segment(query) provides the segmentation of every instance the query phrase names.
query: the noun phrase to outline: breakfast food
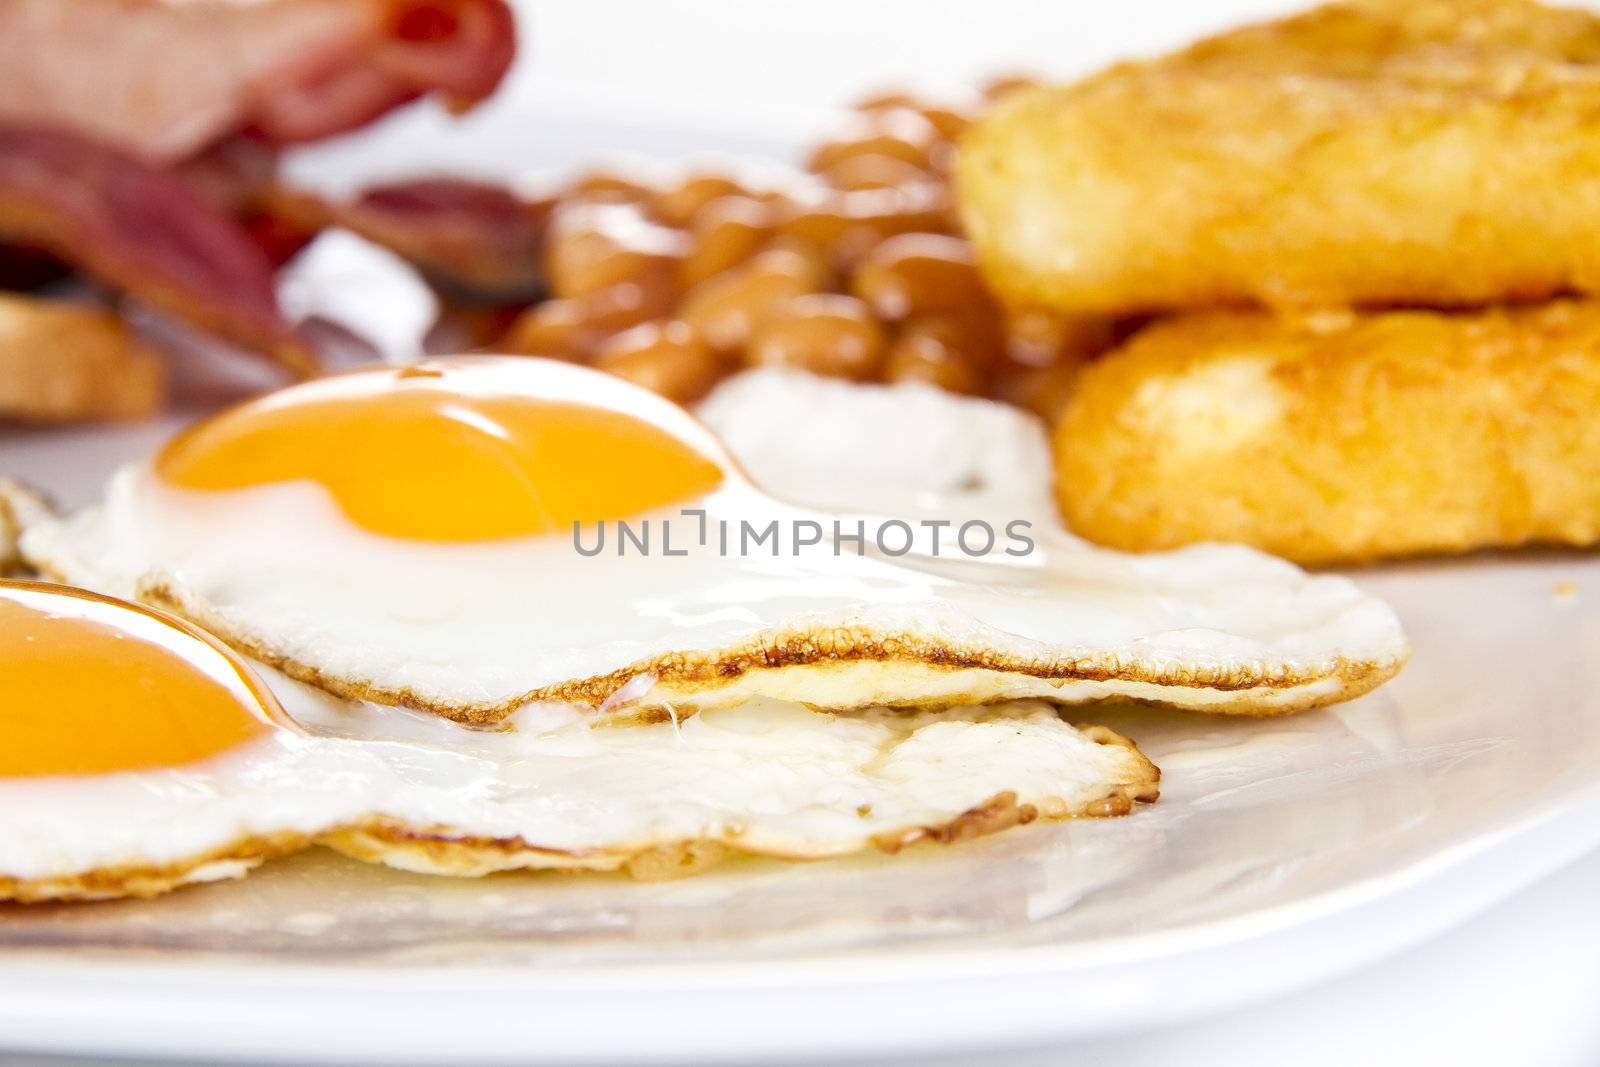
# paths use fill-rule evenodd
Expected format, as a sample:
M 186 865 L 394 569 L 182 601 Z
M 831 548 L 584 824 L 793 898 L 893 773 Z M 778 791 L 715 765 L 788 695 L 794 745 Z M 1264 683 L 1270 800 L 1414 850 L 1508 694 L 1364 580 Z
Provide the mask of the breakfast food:
M 199 630 L 162 613 L 63 587 L 0 581 L 0 811 L 0 901 L 83 900 L 152 895 L 184 885 L 237 877 L 270 858 L 320 841 L 354 855 L 414 870 L 463 876 L 517 868 L 624 870 L 649 879 L 692 873 L 733 852 L 816 860 L 873 847 L 892 852 L 921 840 L 953 842 L 1041 818 L 1124 814 L 1135 801 L 1155 799 L 1157 772 L 1129 743 L 1103 728 L 1075 729 L 1041 703 L 906 714 L 879 710 L 847 718 L 769 703 L 671 725 L 598 727 L 567 708 L 528 709 L 542 718 L 516 733 L 472 733 L 442 722 L 408 723 L 400 711 L 338 703 L 280 678 L 274 686 L 305 721 L 292 717 L 242 660 Z
M 880 521 L 783 504 L 750 485 L 719 442 L 680 408 L 616 378 L 560 362 L 505 357 L 454 359 L 340 375 L 281 391 L 208 420 L 114 478 L 101 505 L 62 519 L 14 498 L 24 558 L 46 576 L 173 609 L 259 660 L 342 697 L 415 708 L 464 722 L 501 723 L 527 702 L 561 701 L 605 711 L 611 718 L 667 719 L 771 696 L 825 709 L 946 706 L 1032 697 L 1073 703 L 1125 697 L 1220 713 L 1277 713 L 1351 698 L 1395 673 L 1407 650 L 1392 612 L 1339 577 L 1315 577 L 1244 548 L 1217 546 L 1138 558 L 1096 550 L 1019 515 L 947 516 L 945 526 L 893 518 Z M 908 448 L 929 427 L 898 428 Z
M 335 703 L 313 712 L 314 695 L 301 690 L 287 702 L 317 728 L 374 752 L 398 780 L 379 815 L 320 836 L 320 842 L 357 858 L 423 873 L 470 876 L 515 869 L 620 870 L 644 881 L 696 874 L 739 853 L 798 861 L 834 858 L 873 848 L 892 853 L 919 842 L 956 843 L 1038 820 L 1122 816 L 1158 795 L 1159 772 L 1129 741 L 1102 727 L 1074 727 L 1047 703 L 1025 701 L 912 712 L 878 708 L 843 714 L 817 711 L 796 703 L 762 700 L 677 721 L 607 726 L 573 710 L 535 706 L 523 712 L 513 732 L 468 731 L 441 721 L 418 723 L 397 738 L 393 709 Z
M 0 717 L 7 743 L 0 750 L 0 900 L 85 899 L 158 893 L 187 883 L 237 876 L 271 856 L 304 846 L 306 820 L 338 819 L 344 791 L 310 760 L 299 733 L 238 658 L 194 628 L 156 613 L 60 587 L 0 581 Z
M 745 367 L 780 365 L 856 380 L 927 382 L 953 392 L 998 398 L 1052 416 L 1083 361 L 1114 343 L 1116 324 L 1103 317 L 1066 316 L 1034 308 L 1000 306 L 980 277 L 952 205 L 948 181 L 958 136 L 986 101 L 942 103 L 895 93 L 862 101 L 846 123 L 811 151 L 807 171 L 698 167 L 678 174 L 598 173 L 581 178 L 524 209 L 548 214 L 552 222 L 542 242 L 551 298 L 529 307 L 504 335 L 484 338 L 486 349 L 583 361 L 685 403 L 698 399 L 721 380 Z
M 249 131 L 272 143 L 303 142 L 358 128 L 393 107 L 431 92 L 458 106 L 478 100 L 493 90 L 514 56 L 511 11 L 501 0 L 267 0 L 242 5 L 231 0 L 190 0 L 179 6 L 160 0 L 82 0 L 66 5 L 47 0 L 18 0 L 0 7 L 0 122 L 19 121 L 78 131 L 156 160 L 183 160 L 234 134 Z
M 19 496 L 26 491 L 21 487 L 0 478 L 0 579 L 25 569 L 18 551 L 18 541 L 21 533 L 20 526 L 13 513 L 13 506 L 8 496 Z M 42 501 L 36 507 L 43 507 Z
M 719 439 L 757 486 L 783 499 L 825 510 L 907 516 L 930 514 L 1018 518 L 1054 535 L 1064 533 L 1051 493 L 1052 461 L 1044 429 L 1036 418 L 1007 405 L 956 395 L 919 381 L 887 386 L 852 383 L 784 367 L 746 370 L 723 380 L 693 411 Z
M 1074 529 L 1100 543 L 1139 551 L 1213 540 L 1239 541 L 1309 564 L 1542 542 L 1587 546 L 1600 540 L 1600 437 L 1591 416 L 1600 400 L 1600 306 L 1588 301 L 1559 301 L 1544 305 L 1452 314 L 1423 311 L 1328 313 L 1293 322 L 1248 312 L 1192 315 L 1160 323 L 1087 370 L 1055 433 L 1059 502 Z
M 43 250 L 78 267 L 87 276 L 275 360 L 296 373 L 307 373 L 316 366 L 315 354 L 282 314 L 275 291 L 272 263 L 233 218 L 185 178 L 124 149 L 69 132 L 46 127 L 0 124 L 0 243 L 13 242 Z
M 157 411 L 164 398 L 165 368 L 158 354 L 132 337 L 122 319 L 105 309 L 0 292 L 0 418 L 46 423 L 141 417 Z
M 310 340 L 283 314 L 274 291 L 274 268 L 311 234 L 287 228 L 269 210 L 277 148 L 351 130 L 412 99 L 432 94 L 456 109 L 481 100 L 497 86 L 516 50 L 510 9 L 500 0 L 192 0 L 178 5 L 160 0 L 21 0 L 0 5 L 0 287 L 22 287 L 69 272 L 243 350 L 264 354 L 300 375 L 318 364 Z M 439 211 L 441 183 L 429 184 L 434 209 L 424 224 L 409 202 L 383 216 L 404 215 L 384 229 L 410 252 L 478 270 L 497 269 L 505 238 L 480 225 L 482 198 Z M 463 227 L 469 230 L 470 252 L 459 249 Z M 72 372 L 64 369 L 62 389 L 71 389 Z M 28 270 L 6 269 L 21 257 Z
M 106 287 L 310 374 L 317 357 L 277 302 L 275 267 L 319 231 L 339 226 L 401 253 L 438 288 L 448 318 L 432 334 L 502 353 L 411 362 L 420 323 L 385 363 L 297 384 L 211 416 L 115 474 L 97 504 L 66 514 L 22 484 L 0 488 L 0 900 L 108 899 L 238 876 L 273 857 L 317 845 L 404 870 L 465 877 L 518 869 L 622 871 L 642 879 L 679 877 L 738 854 L 801 860 L 967 839 L 1037 820 L 1120 815 L 1157 797 L 1159 772 L 1126 737 L 1066 718 L 1073 705 L 1132 701 L 1190 712 L 1266 716 L 1351 700 L 1396 674 L 1409 652 L 1394 612 L 1343 577 L 1310 575 L 1252 544 L 1310 562 L 1533 540 L 1591 543 L 1600 527 L 1585 415 L 1600 398 L 1600 311 L 1579 300 L 1497 311 L 1326 312 L 1289 319 L 1212 305 L 1499 301 L 1586 287 L 1591 253 L 1563 227 L 1586 220 L 1589 83 L 1600 20 L 1502 0 L 1351 1 L 1052 91 L 1012 79 L 959 106 L 894 95 L 865 101 L 797 172 L 698 168 L 666 177 L 597 172 L 541 197 L 456 179 L 406 181 L 339 200 L 279 183 L 272 148 L 350 128 L 417 94 L 467 104 L 494 88 L 511 56 L 510 16 L 501 0 L 278 0 L 257 4 L 96 0 L 72 13 L 27 0 L 0 15 L 1 75 L 41 98 L 0 102 L 0 240 L 0 276 L 32 285 L 51 254 Z M 0 413 L 39 420 L 128 413 L 156 403 L 160 367 L 110 312 L 0 296 Z M 108 33 L 181 49 L 238 35 L 251 43 L 228 71 L 167 70 L 102 109 L 26 55 L 28 42 Z M 1570 178 L 1557 198 L 1525 196 L 1542 171 Z
M 275 226 L 302 239 L 331 227 L 344 228 L 394 252 L 418 267 L 446 296 L 480 304 L 518 303 L 539 296 L 544 285 L 543 254 L 546 228 L 552 205 L 548 199 L 524 199 L 500 187 L 466 179 L 426 178 L 374 186 L 345 202 L 277 186 L 262 193 L 259 207 Z
M 1587 236 L 1600 226 L 1600 19 L 1590 12 L 1549 8 L 1524 0 L 1348 0 L 1277 22 L 1226 33 L 1164 58 L 1118 66 L 1074 86 L 1015 92 L 971 129 L 962 141 L 957 179 L 964 217 L 989 281 L 1004 296 L 1076 313 L 1111 314 L 1248 303 L 1285 307 L 1416 304 L 1454 307 L 1600 288 L 1600 254 Z
M 951 203 L 948 176 L 959 134 L 989 100 L 1019 88 L 1012 80 L 953 103 L 891 93 L 868 99 L 811 153 L 806 169 L 700 166 L 678 173 L 593 173 L 542 196 L 452 177 L 421 177 L 337 197 L 295 188 L 275 173 L 274 145 L 340 129 L 389 98 L 382 92 L 321 102 L 326 87 L 299 65 L 277 68 L 286 42 L 355 33 L 345 51 L 328 50 L 334 85 L 386 82 L 382 70 L 401 60 L 416 89 L 464 100 L 492 89 L 511 39 L 499 0 L 354 4 L 322 12 L 322 0 L 272 0 L 243 12 L 206 0 L 176 23 L 166 5 L 137 0 L 115 9 L 123 27 L 178 52 L 239 22 L 269 27 L 274 44 L 249 60 L 261 79 L 241 88 L 225 71 L 216 110 L 182 124 L 181 100 L 158 71 L 144 80 L 121 68 L 97 76 L 136 85 L 117 96 L 152 103 L 87 116 L 78 85 L 52 75 L 28 90 L 41 101 L 10 117 L 0 106 L 0 240 L 29 244 L 24 274 L 13 261 L 21 245 L 0 246 L 0 284 L 31 284 L 36 249 L 46 250 L 98 284 L 304 373 L 317 363 L 312 336 L 277 304 L 273 271 L 325 229 L 349 229 L 409 260 L 440 293 L 445 314 L 433 339 L 442 344 L 584 361 L 679 401 L 692 401 L 745 365 L 782 364 L 864 380 L 921 381 L 1054 415 L 1083 360 L 1111 345 L 1118 332 L 1111 320 L 999 305 L 980 279 Z M 27 4 L 15 11 L 9 47 L 67 48 L 75 16 Z M 427 39 L 389 40 L 403 26 L 428 28 Z
M 956 186 L 986 280 L 1003 298 L 1047 305 L 1066 315 L 1166 313 L 1082 371 L 1063 404 L 1055 439 L 1059 507 L 1075 532 L 1113 548 L 1143 552 L 1208 541 L 1239 541 L 1311 565 L 1532 543 L 1593 544 L 1600 535 L 1600 499 L 1588 490 L 1599 445 L 1585 419 L 1600 311 L 1568 296 L 1600 286 L 1600 262 L 1583 235 L 1600 220 L 1600 17 L 1519 0 L 1350 0 L 1209 39 L 1165 58 L 1119 65 L 1070 87 L 1018 89 L 969 130 L 962 142 Z

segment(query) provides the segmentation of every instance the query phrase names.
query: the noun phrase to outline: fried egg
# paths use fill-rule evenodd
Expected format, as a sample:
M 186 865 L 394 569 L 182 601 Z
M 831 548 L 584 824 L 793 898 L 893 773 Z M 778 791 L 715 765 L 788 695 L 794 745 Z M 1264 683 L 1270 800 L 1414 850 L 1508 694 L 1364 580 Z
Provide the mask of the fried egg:
M 466 357 L 354 372 L 295 386 L 212 417 L 113 477 L 101 504 L 62 519 L 13 494 L 23 558 L 50 577 L 171 609 L 261 662 L 340 697 L 408 707 L 475 724 L 502 723 L 525 705 L 572 704 L 618 716 L 665 720 L 770 697 L 832 711 L 869 707 L 936 708 L 1020 698 L 1073 703 L 1129 697 L 1211 712 L 1274 713 L 1347 699 L 1377 685 L 1401 666 L 1407 649 L 1393 612 L 1339 576 L 1315 576 L 1245 547 L 1211 546 L 1136 556 L 1092 548 L 1031 512 L 952 515 L 946 526 L 825 510 L 782 501 L 752 484 L 715 434 L 680 408 L 626 382 L 570 364 L 526 358 Z M 766 451 L 821 451 L 837 459 L 842 479 L 886 446 L 908 467 L 918 453 L 937 469 L 970 424 L 960 416 L 925 424 L 892 418 L 880 394 L 837 394 L 862 417 L 809 425 L 774 413 Z M 967 526 L 985 523 L 995 540 L 973 553 Z
M 152 895 L 181 885 L 236 877 L 273 856 L 319 842 L 361 858 L 431 873 L 472 875 L 517 868 L 624 870 L 649 879 L 694 873 L 731 852 L 816 860 L 872 847 L 893 851 L 921 840 L 955 841 L 1041 818 L 1122 814 L 1137 800 L 1155 799 L 1157 772 L 1127 741 L 1101 728 L 1075 729 L 1040 701 L 950 710 L 834 715 L 768 700 L 678 723 L 607 727 L 575 707 L 516 731 L 475 731 L 399 709 L 343 702 L 284 678 L 273 678 L 274 697 L 241 658 L 198 629 L 166 613 L 55 585 L 0 583 L 0 899 L 30 901 Z
M 335 767 L 288 717 L 236 654 L 186 623 L 160 613 L 75 590 L 26 582 L 0 581 L 0 730 L 0 899 L 84 899 L 157 893 L 182 884 L 238 876 L 270 856 L 303 847 L 310 834 L 360 815 L 359 799 L 348 796 Z

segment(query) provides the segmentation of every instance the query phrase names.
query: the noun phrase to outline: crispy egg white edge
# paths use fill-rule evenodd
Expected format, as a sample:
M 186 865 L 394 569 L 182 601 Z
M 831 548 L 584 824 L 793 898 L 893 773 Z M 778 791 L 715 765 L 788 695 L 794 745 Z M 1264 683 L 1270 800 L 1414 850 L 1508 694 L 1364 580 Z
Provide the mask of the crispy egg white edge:
M 407 620 L 343 618 L 320 603 L 316 629 L 266 570 L 214 582 L 256 585 L 250 595 L 303 615 L 301 624 L 264 625 L 255 604 L 225 605 L 119 549 L 137 534 L 137 522 L 118 523 L 94 508 L 62 521 L 20 500 L 12 508 L 24 517 L 23 551 L 41 568 L 63 579 L 139 599 L 158 589 L 163 602 L 302 678 L 319 677 L 343 695 L 398 700 L 466 718 L 502 716 L 524 696 L 547 686 L 588 679 L 677 652 L 700 653 L 701 670 L 666 688 L 680 701 L 705 678 L 704 661 L 811 635 L 850 631 L 863 636 L 848 658 L 865 661 L 846 670 L 785 663 L 837 708 L 885 701 L 894 683 L 881 664 L 916 659 L 916 655 L 883 656 L 882 643 L 910 635 L 939 650 L 988 650 L 1011 662 L 985 665 L 989 677 L 974 677 L 964 692 L 926 668 L 908 673 L 933 701 L 945 690 L 969 699 L 1044 697 L 1071 702 L 1121 696 L 1220 710 L 1271 711 L 1322 703 L 1368 689 L 1398 669 L 1407 651 L 1394 613 L 1338 576 L 1309 576 L 1290 564 L 1240 546 L 1200 546 L 1147 557 L 1092 548 L 1062 531 L 1048 497 L 1049 451 L 1041 426 L 1032 417 L 992 402 L 959 398 L 922 386 L 867 386 L 762 370 L 730 378 L 700 409 L 760 477 L 785 479 L 795 453 L 823 449 L 817 461 L 853 475 L 828 489 L 835 503 L 883 506 L 885 481 L 901 487 L 891 502 L 897 514 L 916 515 L 943 502 L 1034 520 L 1051 558 L 1065 564 L 1078 641 L 1034 641 L 974 618 L 973 610 L 989 610 L 983 585 L 942 586 L 978 597 L 976 603 L 843 603 L 833 611 L 794 611 L 802 598 L 772 608 L 769 617 L 707 633 L 642 632 L 631 642 L 536 650 L 547 662 L 531 663 L 522 630 L 538 627 L 538 617 L 489 620 L 488 631 L 515 633 L 512 647 L 488 648 L 479 633 L 466 649 L 412 633 Z M 1203 624 L 1142 631 L 1132 623 L 1121 640 L 1091 642 L 1110 615 L 1078 603 L 1109 586 L 1111 575 L 1159 610 L 1180 603 Z M 658 582 L 663 560 L 589 561 L 608 565 L 580 575 L 604 591 Z M 794 697 L 797 684 L 764 670 L 701 705 L 722 706 L 755 692 Z M 349 574 L 391 551 L 394 569 L 406 569 L 407 549 L 355 539 L 361 557 L 328 563 L 328 571 Z M 1230 613 L 1257 630 L 1272 637 L 1256 641 L 1223 629 Z M 1065 660 L 1084 665 L 1083 676 L 1029 677 Z M 832 561 L 853 582 L 883 561 Z M 487 590 L 512 565 L 504 559 L 475 578 Z M 831 412 L 833 430 L 806 437 L 818 412 Z M 372 596 L 397 579 L 388 568 L 375 568 Z M 109 500 L 130 496 L 127 471 L 114 480 Z M 847 441 L 848 425 L 876 432 L 870 441 Z M 350 633 L 385 635 L 351 647 L 340 637 Z M 964 582 L 974 564 L 940 564 Z M 702 590 L 723 572 L 713 569 L 689 584 Z M 861 478 L 851 454 L 876 456 Z M 889 565 L 914 591 L 917 572 Z M 608 632 L 631 613 L 619 609 L 605 618 Z M 1056 613 L 1033 620 L 1035 625 L 1062 625 Z M 806 485 L 779 485 L 778 491 L 804 495 Z M 385 656 L 388 640 L 408 646 Z M 566 603 L 582 603 L 576 587 Z
M 605 729 L 574 720 L 542 732 L 481 733 L 434 720 L 406 723 L 396 709 L 344 704 L 278 677 L 272 687 L 313 726 L 343 735 L 275 735 L 187 768 L 90 776 L 47 776 L 1 780 L 0 879 L 46 881 L 101 871 L 146 871 L 227 852 L 231 846 L 293 835 L 310 840 L 383 822 L 419 835 L 480 842 L 485 852 L 547 854 L 518 861 L 519 866 L 613 867 L 644 850 L 687 842 L 713 842 L 739 850 L 795 858 L 826 858 L 866 848 L 876 840 L 946 823 L 1006 792 L 1050 817 L 1084 814 L 1105 798 L 1152 798 L 1156 772 L 1132 746 L 1103 732 L 1077 730 L 1040 702 L 934 712 L 825 715 L 771 700 L 674 724 Z
M 198 767 L 169 772 L 106 776 L 91 783 L 29 780 L 0 784 L 0 793 L 12 792 L 33 811 L 50 815 L 8 835 L 0 868 L 15 877 L 67 877 L 89 869 L 178 863 L 244 842 L 290 832 L 313 837 L 355 825 L 372 816 L 347 788 L 354 768 L 332 758 L 324 741 L 273 737 Z M 863 848 L 872 837 L 957 818 L 969 808 L 992 798 L 969 793 L 956 803 L 932 807 L 893 824 L 875 818 L 822 845 L 770 830 L 711 835 L 687 834 L 701 840 L 721 840 L 750 850 L 813 858 Z M 1065 791 L 1055 781 L 1038 796 L 1025 794 L 1021 804 L 1040 804 L 1048 815 L 1080 814 L 1084 804 L 1104 796 L 1108 787 L 1147 790 L 1153 786 L 1153 769 L 1131 749 L 1099 745 L 1082 750 L 1100 770 Z M 138 828 L 134 843 L 73 836 L 70 827 L 104 823 L 105 810 L 141 811 L 128 825 Z M 246 857 L 205 861 L 174 879 L 172 884 L 240 875 L 257 861 Z M 505 837 L 518 828 L 515 823 L 487 824 L 458 811 L 451 829 L 468 834 Z M 12 486 L 6 499 L 30 524 L 47 511 L 41 498 Z M 1084 739 L 1046 709 L 1035 707 L 1024 711 L 1060 736 Z M 622 844 L 625 852 L 686 839 L 684 835 L 646 835 Z M 440 825 L 437 809 L 413 808 L 407 816 L 419 828 Z M 1004 720 L 1008 709 L 945 713 L 947 723 L 962 723 L 964 714 Z M 205 806 L 206 818 L 195 821 L 169 811 L 147 811 L 151 804 L 192 813 L 191 801 Z M 345 783 L 334 791 L 303 788 L 307 781 Z M 276 798 L 287 783 L 296 801 L 285 806 Z M 399 807 L 392 801 L 382 817 L 392 820 Z M 40 822 L 54 827 L 39 836 Z M 143 828 L 160 825 L 155 837 Z M 821 721 L 807 711 L 804 722 Z M 710 719 L 689 727 L 701 731 Z M 1001 778 L 992 785 L 1016 785 Z

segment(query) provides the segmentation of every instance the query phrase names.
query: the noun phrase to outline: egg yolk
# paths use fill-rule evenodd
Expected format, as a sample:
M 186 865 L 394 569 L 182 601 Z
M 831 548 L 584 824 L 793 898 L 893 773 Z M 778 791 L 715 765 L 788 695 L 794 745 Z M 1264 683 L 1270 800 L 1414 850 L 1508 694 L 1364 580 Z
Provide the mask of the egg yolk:
M 101 598 L 58 592 L 17 597 L 11 589 L 0 585 L 0 778 L 51 775 L 82 775 L 181 767 L 215 756 L 274 730 L 267 703 L 247 704 L 241 694 L 254 694 L 270 702 L 225 652 L 155 614 Z M 243 690 L 231 688 L 192 661 L 198 655 L 237 671 Z M 116 621 L 136 615 L 142 622 L 138 635 Z
M 482 541 L 571 531 L 573 524 L 630 517 L 652 509 L 704 495 L 723 481 L 718 464 L 651 422 L 604 408 L 539 398 L 466 394 L 430 384 L 427 376 L 372 374 L 370 390 L 287 402 L 254 402 L 201 423 L 169 444 L 157 458 L 156 472 L 169 484 L 188 489 L 227 490 L 305 479 L 323 486 L 350 520 L 369 532 L 396 538 L 452 542 Z

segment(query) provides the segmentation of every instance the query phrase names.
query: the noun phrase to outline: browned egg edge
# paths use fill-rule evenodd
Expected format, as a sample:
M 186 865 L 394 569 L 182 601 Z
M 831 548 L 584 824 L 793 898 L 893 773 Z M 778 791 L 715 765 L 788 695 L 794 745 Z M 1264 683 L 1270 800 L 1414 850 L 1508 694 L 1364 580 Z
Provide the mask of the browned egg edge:
M 355 825 L 337 828 L 317 836 L 283 834 L 252 838 L 185 860 L 162 865 L 126 865 L 83 873 L 28 880 L 0 877 L 0 901 L 30 902 L 107 900 L 122 897 L 151 897 L 194 883 L 196 872 L 216 862 L 246 862 L 249 868 L 318 843 L 358 859 L 382 864 L 393 858 L 405 869 L 457 876 L 476 876 L 510 869 L 540 869 L 570 872 L 620 870 L 639 880 L 657 881 L 697 874 L 732 856 L 747 855 L 795 861 L 827 859 L 846 854 L 806 855 L 712 839 L 696 839 L 624 849 L 575 852 L 543 848 L 520 840 L 463 836 L 442 828 L 419 830 L 382 816 Z M 1005 791 L 945 822 L 879 833 L 870 845 L 891 854 L 920 842 L 953 844 L 1035 821 L 1128 815 L 1135 803 L 1154 802 L 1159 796 L 1160 770 L 1128 739 L 1104 726 L 1076 727 L 1088 740 L 1126 750 L 1125 781 L 1110 783 L 1104 795 L 1073 808 L 1060 800 L 1020 803 L 1015 792 Z M 230 641 L 236 648 L 301 680 L 345 697 L 431 710 L 426 704 L 376 698 L 380 688 L 323 678 L 316 668 L 295 663 L 244 642 Z M 638 672 L 629 668 L 609 675 L 549 689 L 611 694 Z M 710 658 L 697 669 L 726 682 L 755 667 L 783 667 L 781 656 L 767 663 L 746 662 L 740 670 L 724 675 Z M 152 586 L 143 598 L 155 606 L 172 607 L 177 598 Z M 44 561 L 29 560 L 27 564 L 44 577 L 62 581 Z M 467 723 L 499 723 L 520 701 L 491 719 L 458 718 Z M 677 683 L 693 683 L 699 674 L 682 670 L 671 675 Z M 0 493 L 0 521 L 15 521 Z M 827 662 L 832 656 L 802 662 Z
M 1059 682 L 1126 682 L 1227 694 L 1231 699 L 1201 705 L 1151 697 L 1142 703 L 1184 711 L 1249 716 L 1285 714 L 1355 699 L 1393 677 L 1406 662 L 1408 651 L 1388 660 L 1340 657 L 1316 666 L 1240 664 L 1167 670 L 1106 655 L 1065 658 L 1028 657 L 861 627 L 836 627 L 823 632 L 769 631 L 717 650 L 663 653 L 596 676 L 553 684 L 498 702 L 450 702 L 408 687 L 382 686 L 370 680 L 336 677 L 231 627 L 205 605 L 191 601 L 162 579 L 141 583 L 138 599 L 191 620 L 240 652 L 295 679 L 341 698 L 408 708 L 474 726 L 498 726 L 525 703 L 560 702 L 599 708 L 625 685 L 643 675 L 655 676 L 652 701 L 627 703 L 607 721 L 623 724 L 660 721 L 720 705 L 713 697 L 749 676 L 778 671 L 846 669 L 852 665 L 890 663 L 928 672 L 982 671 Z M 0 481 L 0 522 L 25 526 L 18 502 L 44 516 L 55 513 L 42 496 L 15 482 Z M 873 705 L 937 708 L 1012 699 L 983 692 L 952 693 L 933 702 L 878 700 Z M 72 584 L 51 560 L 32 556 L 22 562 L 48 580 Z M 809 703 L 817 711 L 852 711 L 865 705 L 832 707 Z
M 1385 661 L 1340 657 L 1319 666 L 1214 665 L 1181 669 L 1163 669 L 1103 655 L 1059 659 L 1013 655 L 989 649 L 930 641 L 913 634 L 879 631 L 864 627 L 835 627 L 822 632 L 770 631 L 716 650 L 662 653 L 601 675 L 553 684 L 495 703 L 449 702 L 407 687 L 386 687 L 367 680 L 334 677 L 316 666 L 293 658 L 248 635 L 233 632 L 224 621 L 158 579 L 140 586 L 140 598 L 151 605 L 175 612 L 204 627 L 241 652 L 293 678 L 342 698 L 409 708 L 472 726 L 500 725 L 520 707 L 533 702 L 559 702 L 598 708 L 632 680 L 647 674 L 656 679 L 650 704 L 625 703 L 615 722 L 660 721 L 716 704 L 705 698 L 753 673 L 800 669 L 828 670 L 863 663 L 895 663 L 938 672 L 979 670 L 1052 681 L 1123 682 L 1233 694 L 1234 700 L 1193 706 L 1176 701 L 1148 700 L 1144 703 L 1215 714 L 1270 716 L 1345 701 L 1366 693 L 1399 672 L 1406 657 Z M 905 706 L 938 708 L 1010 699 L 977 694 L 944 696 L 936 703 L 908 701 Z M 861 705 L 834 707 L 809 704 L 821 711 L 857 711 Z M 1331 689 L 1310 689 L 1330 680 L 1338 683 Z M 682 709 L 665 710 L 675 699 L 683 702 Z
M 825 853 L 809 854 L 741 843 L 735 828 L 722 835 L 618 849 L 562 850 L 538 846 L 519 838 L 493 838 L 458 834 L 445 827 L 418 828 L 380 816 L 311 836 L 292 832 L 253 837 L 183 860 L 159 865 L 128 864 L 85 872 L 28 879 L 0 877 L 0 902 L 34 903 L 99 901 L 126 897 L 149 898 L 189 885 L 240 877 L 263 863 L 319 843 L 352 858 L 415 872 L 458 877 L 476 877 L 509 870 L 542 870 L 571 873 L 621 871 L 639 881 L 661 881 L 699 874 L 729 858 L 748 856 L 794 861 L 834 859 L 861 850 L 862 845 Z M 955 844 L 1035 821 L 1124 816 L 1138 803 L 1151 803 L 1159 798 L 1160 770 L 1126 738 L 1102 726 L 1080 728 L 1093 742 L 1125 749 L 1124 781 L 1110 783 L 1102 796 L 1073 807 L 1056 798 L 1021 804 L 1015 791 L 1004 791 L 944 822 L 882 832 L 868 839 L 871 846 L 891 855 L 917 843 Z M 221 877 L 195 877 L 217 863 L 242 863 L 243 868 Z
M 806 853 L 741 842 L 735 829 L 720 837 L 688 839 L 633 848 L 577 851 L 551 850 L 516 838 L 502 839 L 458 835 L 445 828 L 419 829 L 381 818 L 325 835 L 318 842 L 359 860 L 395 865 L 410 871 L 455 876 L 477 876 L 509 870 L 546 870 L 564 872 L 621 871 L 640 881 L 659 881 L 697 875 L 732 857 L 755 857 L 797 862 L 836 859 L 862 850 L 863 845 L 822 853 Z M 910 826 L 873 835 L 866 844 L 891 855 L 918 843 L 956 844 L 1033 822 L 1129 815 L 1136 803 L 1154 802 L 1159 796 L 1160 771 L 1128 740 L 1101 726 L 1084 730 L 1098 743 L 1126 748 L 1130 758 L 1125 781 L 1111 784 L 1102 796 L 1072 807 L 1058 799 L 1022 804 L 1014 791 L 1004 791 L 942 823 Z
M 292 854 L 312 844 L 305 834 L 285 833 L 251 837 L 181 860 L 156 865 L 130 863 L 73 874 L 52 875 L 32 880 L 0 876 L 0 902 L 34 903 L 98 901 L 129 897 L 151 898 L 185 886 L 239 877 L 270 859 Z M 223 863 L 245 865 L 242 869 L 219 878 L 204 876 L 205 867 Z

